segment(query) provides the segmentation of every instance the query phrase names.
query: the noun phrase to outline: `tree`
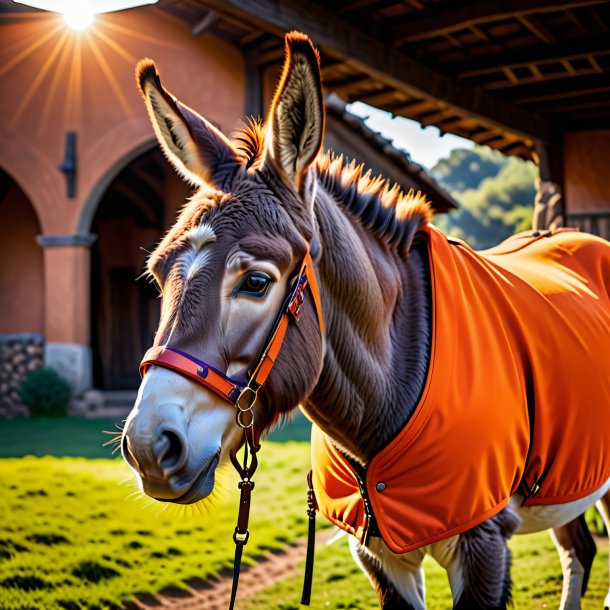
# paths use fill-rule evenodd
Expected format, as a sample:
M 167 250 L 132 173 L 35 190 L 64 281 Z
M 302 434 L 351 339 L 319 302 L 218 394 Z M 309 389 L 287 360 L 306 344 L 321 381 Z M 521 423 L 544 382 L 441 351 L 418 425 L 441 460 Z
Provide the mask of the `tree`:
M 431 171 L 432 176 L 460 202 L 461 208 L 450 215 L 438 216 L 434 221 L 437 226 L 451 235 L 461 238 L 476 249 L 483 249 L 493 246 L 514 233 L 530 229 L 535 193 L 535 180 L 539 173 L 535 165 L 515 157 L 505 157 L 500 153 L 485 147 L 476 146 L 472 149 L 454 149 L 447 159 L 441 159 Z

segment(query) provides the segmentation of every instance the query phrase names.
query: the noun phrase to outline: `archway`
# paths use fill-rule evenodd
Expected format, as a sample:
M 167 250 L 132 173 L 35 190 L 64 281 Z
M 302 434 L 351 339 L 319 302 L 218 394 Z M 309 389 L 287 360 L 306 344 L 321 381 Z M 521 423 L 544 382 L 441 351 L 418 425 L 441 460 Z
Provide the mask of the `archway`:
M 134 390 L 139 382 L 138 363 L 144 352 L 151 344 L 159 317 L 159 302 L 157 290 L 144 278 L 138 279 L 143 271 L 147 255 L 154 247 L 170 224 L 189 193 L 189 189 L 173 172 L 157 148 L 142 154 L 130 162 L 111 182 L 101 199 L 93 219 L 92 233 L 98 236 L 92 248 L 91 292 L 92 296 L 91 319 L 94 387 L 106 390 Z

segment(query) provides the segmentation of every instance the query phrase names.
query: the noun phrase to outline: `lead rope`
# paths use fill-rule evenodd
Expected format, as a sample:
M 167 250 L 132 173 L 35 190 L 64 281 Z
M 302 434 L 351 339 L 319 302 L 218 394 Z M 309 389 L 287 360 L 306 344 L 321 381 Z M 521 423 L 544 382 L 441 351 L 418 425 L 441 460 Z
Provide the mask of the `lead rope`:
M 243 465 L 240 465 L 234 451 L 230 450 L 231 461 L 241 477 L 238 487 L 240 491 L 240 498 L 237 522 L 233 535 L 233 539 L 236 545 L 234 559 L 233 580 L 229 610 L 234 610 L 235 603 L 239 580 L 243 548 L 249 540 L 249 532 L 248 528 L 251 499 L 251 494 L 255 484 L 252 478 L 258 465 L 257 453 L 260 449 L 260 445 L 255 445 L 252 425 L 244 429 L 245 436 Z M 249 452 L 251 456 L 251 460 L 248 466 Z
M 312 470 L 310 470 L 307 476 L 308 490 L 307 494 L 308 500 L 308 507 L 307 514 L 309 519 L 308 524 L 307 552 L 302 596 L 301 601 L 301 605 L 309 606 L 310 602 L 312 586 L 314 562 L 315 540 L 315 526 L 316 512 L 318 509 L 312 478 Z

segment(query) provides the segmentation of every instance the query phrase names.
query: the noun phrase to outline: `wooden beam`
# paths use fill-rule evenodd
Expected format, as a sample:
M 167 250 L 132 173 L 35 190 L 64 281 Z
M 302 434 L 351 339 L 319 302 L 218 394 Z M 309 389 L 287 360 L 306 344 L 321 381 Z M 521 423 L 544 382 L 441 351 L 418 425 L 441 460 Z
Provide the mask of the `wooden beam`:
M 562 194 L 561 207 L 561 212 L 565 221 L 566 206 L 565 195 L 564 172 L 562 134 L 556 131 L 552 138 L 549 142 L 539 144 L 536 150 L 540 175 L 540 179 L 544 181 L 551 181 L 559 185 Z
M 395 88 L 390 88 L 386 87 L 380 90 L 364 94 L 360 96 L 360 101 L 373 106 L 382 106 L 389 103 L 398 101 L 400 100 L 396 100 L 397 92 Z
M 533 64 L 550 63 L 564 59 L 573 59 L 595 55 L 610 55 L 610 39 L 607 35 L 581 39 L 571 42 L 567 41 L 551 46 L 535 46 L 500 54 L 488 54 L 481 57 L 473 57 L 464 62 L 443 64 L 443 69 L 449 72 L 459 74 L 459 78 L 469 78 L 485 74 L 501 71 L 506 68 L 514 68 Z
M 490 0 L 473 3 L 442 3 L 441 8 L 426 10 L 419 19 L 409 17 L 404 23 L 396 25 L 391 31 L 389 37 L 398 43 L 405 42 L 411 43 L 467 28 L 471 25 L 485 23 L 536 13 L 553 12 L 603 3 L 606 0 L 569 0 L 565 1 L 543 0 L 512 0 L 508 3 L 504 0 Z
M 245 49 L 245 109 L 247 115 L 256 117 L 263 115 L 263 95 L 262 72 L 261 64 L 258 61 L 258 56 L 254 49 Z
M 192 27 L 192 34 L 195 38 L 199 36 L 219 19 L 219 16 L 213 11 L 209 11 L 205 17 L 200 21 Z
M 567 76 L 563 78 L 529 84 L 513 86 L 503 91 L 506 96 L 520 104 L 536 103 L 551 100 L 578 97 L 606 90 L 610 83 L 610 76 L 594 74 L 585 76 Z
M 540 40 L 546 44 L 549 45 L 556 41 L 555 37 L 539 19 L 532 15 L 517 15 L 518 21 Z
M 352 74 L 347 76 L 324 83 L 325 88 L 337 94 L 338 96 L 343 98 L 350 94 L 350 93 L 355 87 L 360 86 L 364 83 L 370 80 L 368 75 L 360 73 Z
M 320 5 L 308 0 L 202 0 L 210 9 L 242 19 L 252 27 L 269 30 L 281 35 L 295 28 L 307 33 L 321 47 L 331 55 L 339 56 L 354 68 L 383 83 L 404 92 L 410 97 L 425 98 L 453 106 L 473 117 L 504 130 L 508 129 L 514 133 L 529 140 L 546 139 L 550 133 L 550 124 L 541 116 L 523 110 L 494 97 L 478 87 L 466 86 L 447 76 L 434 71 L 406 55 L 390 47 L 391 36 L 387 44 L 349 24 Z M 542 0 L 527 0 L 536 5 L 540 5 Z M 512 4 L 524 0 L 513 0 Z

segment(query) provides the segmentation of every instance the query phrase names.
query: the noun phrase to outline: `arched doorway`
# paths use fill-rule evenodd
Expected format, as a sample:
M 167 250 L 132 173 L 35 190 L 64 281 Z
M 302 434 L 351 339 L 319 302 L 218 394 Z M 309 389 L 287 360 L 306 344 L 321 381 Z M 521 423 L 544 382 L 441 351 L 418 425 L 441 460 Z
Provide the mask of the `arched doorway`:
M 92 248 L 91 295 L 93 367 L 94 387 L 106 390 L 134 390 L 139 383 L 138 364 L 144 352 L 151 344 L 159 317 L 159 300 L 156 288 L 141 276 L 147 256 L 170 225 L 177 211 L 189 194 L 189 189 L 172 171 L 157 148 L 141 155 L 127 165 L 110 184 L 100 201 L 92 225 L 92 233 L 98 236 Z

